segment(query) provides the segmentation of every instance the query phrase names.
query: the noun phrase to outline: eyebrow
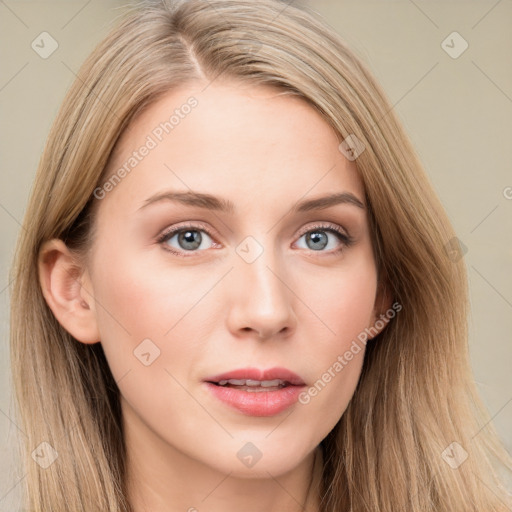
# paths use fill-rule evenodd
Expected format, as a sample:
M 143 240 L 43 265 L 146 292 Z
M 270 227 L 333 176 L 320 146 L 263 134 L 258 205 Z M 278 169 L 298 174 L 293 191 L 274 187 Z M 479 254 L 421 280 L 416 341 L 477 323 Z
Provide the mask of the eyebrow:
M 178 202 L 187 206 L 193 206 L 202 208 L 232 214 L 235 210 L 234 202 L 205 193 L 190 191 L 188 192 L 165 192 L 156 194 L 146 199 L 144 203 L 139 210 L 156 203 L 163 201 L 171 201 Z M 298 202 L 291 209 L 292 213 L 299 213 L 308 211 L 325 209 L 340 204 L 347 204 L 352 205 L 364 210 L 365 206 L 362 201 L 353 194 L 349 192 L 341 192 L 315 198 Z

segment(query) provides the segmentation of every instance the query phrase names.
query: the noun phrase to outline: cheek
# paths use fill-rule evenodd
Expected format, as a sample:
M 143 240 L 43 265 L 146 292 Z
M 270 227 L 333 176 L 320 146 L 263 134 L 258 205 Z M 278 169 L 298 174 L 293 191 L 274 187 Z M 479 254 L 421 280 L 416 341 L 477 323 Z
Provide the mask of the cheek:
M 95 277 L 95 295 L 100 306 L 96 309 L 102 346 L 110 369 L 124 399 L 132 411 L 163 433 L 172 426 L 179 431 L 192 431 L 199 424 L 210 421 L 204 411 L 187 393 L 189 375 L 193 374 L 198 360 L 208 352 L 204 336 L 199 335 L 212 299 L 200 300 L 217 280 L 218 276 L 187 270 L 145 266 L 143 259 L 125 252 L 102 260 L 115 261 L 115 265 L 98 267 Z M 188 411 L 187 415 L 179 414 L 175 411 Z
M 190 327 L 190 322 L 196 313 L 193 307 L 211 285 L 208 280 L 202 282 L 197 273 L 174 269 L 159 269 L 145 263 L 144 259 L 126 251 L 106 252 L 102 255 L 98 253 L 97 261 L 116 262 L 96 266 L 94 277 L 94 293 L 96 301 L 96 316 L 102 344 L 114 377 L 120 377 L 130 370 L 138 370 L 146 364 L 151 362 L 151 367 L 162 366 L 168 357 L 169 348 L 172 342 L 172 358 L 185 362 L 194 348 L 192 339 L 185 343 L 173 343 L 173 338 L 183 333 L 184 325 Z
M 310 421 L 316 424 L 313 430 L 324 436 L 334 427 L 346 409 L 358 383 L 362 367 L 366 345 L 366 337 L 372 324 L 376 291 L 376 273 L 372 257 L 369 255 L 358 259 L 354 265 L 350 265 L 336 273 L 331 273 L 329 280 L 324 280 L 324 288 L 309 283 L 309 295 L 305 295 L 310 303 L 316 305 L 314 311 L 323 324 L 322 329 L 323 335 L 316 334 L 314 350 L 309 349 L 313 378 L 308 382 L 309 386 L 299 397 L 299 402 L 305 411 L 310 411 Z M 309 336 L 314 336 L 312 328 Z M 318 329 L 317 322 L 314 330 Z
M 340 265 L 338 269 L 324 269 L 305 281 L 302 290 L 306 304 L 311 304 L 318 319 L 322 321 L 325 327 L 322 339 L 326 341 L 321 354 L 331 354 L 335 350 L 340 350 L 363 330 L 371 325 L 375 305 L 377 286 L 377 277 L 373 257 L 370 250 L 362 250 L 347 259 L 346 264 Z

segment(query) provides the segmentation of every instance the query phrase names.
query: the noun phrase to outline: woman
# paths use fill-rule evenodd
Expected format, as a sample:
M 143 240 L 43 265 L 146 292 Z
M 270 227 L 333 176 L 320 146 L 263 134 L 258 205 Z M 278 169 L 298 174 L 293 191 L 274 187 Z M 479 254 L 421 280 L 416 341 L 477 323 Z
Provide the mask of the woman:
M 467 288 L 463 260 L 448 257 L 454 233 L 391 106 L 369 71 L 331 30 L 306 12 L 276 1 L 192 0 L 180 3 L 143 4 L 130 10 L 85 62 L 56 119 L 40 163 L 13 267 L 11 351 L 20 418 L 25 431 L 26 494 L 28 510 L 141 511 L 214 510 L 285 511 L 510 511 L 511 499 L 492 469 L 491 456 L 512 465 L 488 422 L 472 381 L 467 346 Z

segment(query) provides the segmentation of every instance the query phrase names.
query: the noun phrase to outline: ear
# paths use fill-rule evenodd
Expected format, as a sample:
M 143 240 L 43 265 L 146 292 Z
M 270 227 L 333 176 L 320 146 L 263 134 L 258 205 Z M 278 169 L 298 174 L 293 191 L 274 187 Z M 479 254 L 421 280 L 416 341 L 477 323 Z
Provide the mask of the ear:
M 100 340 L 95 311 L 91 282 L 86 269 L 82 268 L 77 260 L 62 240 L 53 239 L 43 244 L 40 251 L 38 260 L 39 280 L 44 298 L 58 321 L 76 340 L 88 344 L 94 344 Z
M 376 296 L 371 322 L 370 332 L 374 335 L 368 339 L 372 339 L 379 335 L 386 327 L 391 319 L 395 316 L 396 312 L 392 307 L 393 298 L 386 282 L 379 281 Z M 390 311 L 393 314 L 389 314 Z

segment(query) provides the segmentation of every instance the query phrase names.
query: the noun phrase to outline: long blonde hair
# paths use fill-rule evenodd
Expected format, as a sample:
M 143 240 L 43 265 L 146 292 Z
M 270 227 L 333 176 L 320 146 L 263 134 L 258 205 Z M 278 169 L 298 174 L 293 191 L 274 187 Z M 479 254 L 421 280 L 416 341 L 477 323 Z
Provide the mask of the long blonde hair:
M 94 189 L 102 182 L 109 157 L 124 128 L 145 108 L 163 94 L 192 80 L 236 79 L 240 82 L 277 86 L 286 94 L 300 96 L 321 114 L 338 134 L 340 142 L 352 135 L 364 143 L 365 149 L 355 162 L 364 183 L 379 277 L 403 308 L 381 334 L 369 342 L 358 387 L 345 413 L 322 443 L 324 458 L 322 489 L 322 512 L 421 512 L 510 512 L 512 500 L 492 468 L 499 459 L 511 470 L 512 465 L 490 423 L 476 391 L 470 368 L 467 339 L 468 290 L 463 259 L 449 258 L 445 247 L 456 236 L 390 103 L 367 68 L 338 35 L 309 12 L 275 0 L 193 0 L 176 3 L 156 2 L 133 5 L 83 64 L 55 120 L 42 155 L 20 235 L 11 274 L 11 346 L 12 372 L 19 422 L 26 434 L 19 452 L 25 476 L 26 505 L 31 512 L 68 511 L 130 512 L 125 485 L 125 453 L 118 389 L 99 344 L 88 345 L 77 342 L 58 323 L 46 303 L 38 282 L 38 255 L 43 242 L 59 237 L 81 255 L 90 247 L 95 208 Z M 45 469 L 34 462 L 30 453 L 44 441 L 59 453 L 56 461 Z M 446 456 L 466 454 L 467 458 L 456 469 Z

